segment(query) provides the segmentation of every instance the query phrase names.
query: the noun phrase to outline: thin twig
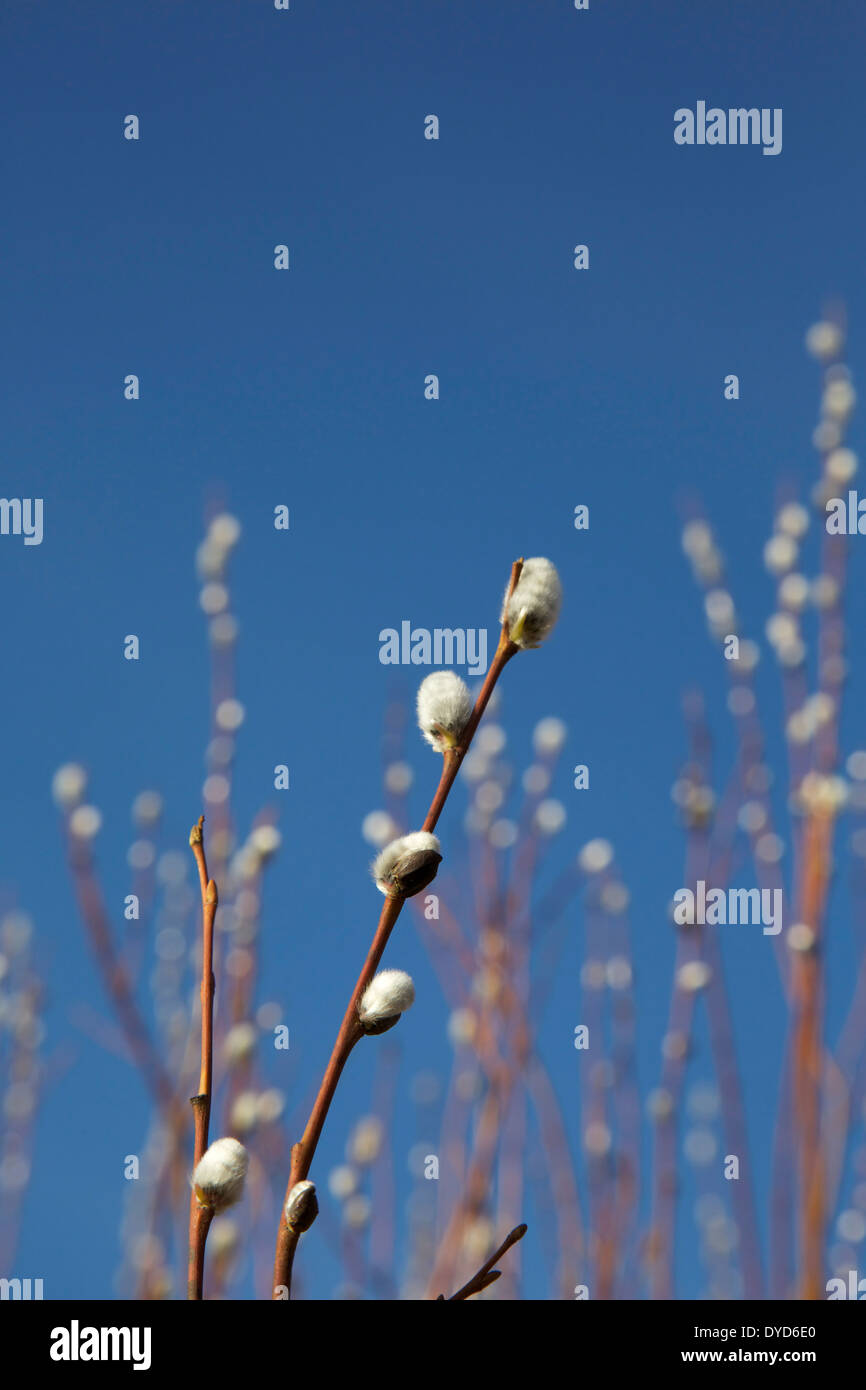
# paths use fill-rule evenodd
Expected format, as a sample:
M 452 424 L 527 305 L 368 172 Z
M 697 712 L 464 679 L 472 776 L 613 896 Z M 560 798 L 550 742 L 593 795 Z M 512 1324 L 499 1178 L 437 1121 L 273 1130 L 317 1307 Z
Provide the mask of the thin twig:
M 175 1095 L 171 1079 L 166 1071 L 136 1000 L 128 973 L 114 942 L 110 923 L 89 850 L 83 842 L 69 835 L 70 863 L 82 918 L 89 936 L 106 989 L 124 1033 L 130 1053 L 160 1109 L 175 1132 L 186 1124 L 185 1115 Z
M 198 868 L 202 895 L 203 943 L 201 991 L 201 1064 L 198 1094 L 190 1099 L 194 1116 L 194 1168 L 207 1150 L 212 1093 L 214 976 L 213 969 L 213 930 L 218 901 L 216 882 L 208 877 L 203 840 L 203 815 L 190 832 L 190 843 Z M 202 1300 L 205 1244 L 213 1213 L 211 1208 L 201 1206 L 193 1189 L 190 1201 L 188 1280 L 188 1300 Z
M 464 1301 L 482 1291 L 500 1277 L 501 1271 L 495 1270 L 494 1266 L 511 1247 L 522 1239 L 528 1229 L 525 1223 L 514 1228 L 494 1253 L 471 1279 L 448 1299 L 441 1294 L 436 1301 Z

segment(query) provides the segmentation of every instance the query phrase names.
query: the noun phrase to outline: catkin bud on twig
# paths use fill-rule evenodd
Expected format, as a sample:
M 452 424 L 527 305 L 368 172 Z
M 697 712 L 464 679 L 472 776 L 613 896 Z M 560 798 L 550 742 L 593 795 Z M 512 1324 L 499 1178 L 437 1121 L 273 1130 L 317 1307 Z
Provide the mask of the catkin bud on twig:
M 62 765 L 56 772 L 52 781 L 52 794 L 57 806 L 64 810 L 72 809 L 79 803 L 87 785 L 87 775 L 83 767 L 77 764 L 72 763 Z
M 550 633 L 559 615 L 562 597 L 562 587 L 556 568 L 547 558 L 534 557 L 524 561 L 518 582 L 503 608 L 502 621 L 506 625 L 510 641 L 521 648 L 536 648 Z
M 319 1211 L 315 1184 L 307 1179 L 297 1183 L 293 1186 L 286 1202 L 285 1213 L 286 1224 L 290 1229 L 299 1234 L 306 1232 L 317 1217 Z
M 219 1212 L 235 1204 L 242 1195 L 249 1159 L 248 1152 L 240 1142 L 233 1138 L 225 1137 L 213 1142 L 200 1160 L 193 1173 L 193 1186 L 200 1206 Z
M 397 1023 L 400 1017 L 412 1004 L 415 998 L 414 984 L 410 976 L 404 971 L 392 969 L 379 972 L 367 987 L 361 998 L 358 1008 L 359 1021 L 366 1034 L 378 1034 L 386 1031 Z
M 439 841 L 434 834 L 423 831 L 417 831 L 395 839 L 382 850 L 373 863 L 372 872 L 378 888 L 389 897 L 410 897 L 420 892 L 434 879 L 442 858 Z
M 457 745 L 471 717 L 473 706 L 472 698 L 465 682 L 452 671 L 438 671 L 430 674 L 420 685 L 417 696 L 417 710 L 419 726 L 425 739 L 435 750 L 443 752 Z

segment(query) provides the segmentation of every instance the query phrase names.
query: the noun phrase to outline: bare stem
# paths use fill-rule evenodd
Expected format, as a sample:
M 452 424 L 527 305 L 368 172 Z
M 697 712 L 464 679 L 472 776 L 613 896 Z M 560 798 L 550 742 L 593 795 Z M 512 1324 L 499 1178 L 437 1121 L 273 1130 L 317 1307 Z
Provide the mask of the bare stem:
M 822 972 L 819 946 L 811 952 L 797 953 L 793 979 L 795 1005 L 793 1046 L 795 1089 L 795 1115 L 799 1153 L 800 1185 L 799 1218 L 801 1286 L 798 1296 L 804 1300 L 817 1300 L 824 1296 L 823 1263 L 826 1182 L 821 1124 L 823 1061 L 822 1017 Z M 828 887 L 833 825 L 831 817 L 818 814 L 810 817 L 805 828 L 803 850 L 802 920 L 810 926 L 819 940 Z
M 500 1277 L 501 1272 L 492 1268 L 512 1246 L 522 1239 L 527 1230 L 526 1224 L 521 1224 L 513 1229 L 494 1253 L 471 1279 L 448 1299 L 441 1294 L 436 1301 L 464 1301 L 482 1291 Z
M 130 1053 L 143 1075 L 174 1136 L 186 1129 L 186 1114 L 175 1095 L 171 1079 L 165 1069 L 137 1003 L 129 975 L 113 941 L 111 927 L 89 853 L 80 843 L 70 836 L 70 861 L 83 920 L 90 937 L 107 992 L 117 1013 Z
M 203 938 L 201 996 L 201 1060 L 199 1093 L 191 1099 L 194 1117 L 194 1168 L 198 1164 L 208 1146 L 209 1125 L 212 1096 L 214 976 L 213 969 L 213 936 L 218 897 L 216 883 L 208 877 L 203 838 L 203 815 L 190 832 L 190 844 L 198 867 L 202 898 Z M 213 1213 L 211 1209 L 200 1206 L 194 1189 L 190 1201 L 188 1284 L 188 1300 L 202 1300 L 204 1256 L 206 1240 Z

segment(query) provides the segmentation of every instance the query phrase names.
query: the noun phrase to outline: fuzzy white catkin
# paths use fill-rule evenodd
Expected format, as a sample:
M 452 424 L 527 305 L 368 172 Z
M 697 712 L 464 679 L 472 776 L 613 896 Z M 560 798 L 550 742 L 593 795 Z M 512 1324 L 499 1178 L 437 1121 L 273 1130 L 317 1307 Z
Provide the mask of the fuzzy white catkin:
M 550 633 L 559 615 L 562 597 L 561 583 L 555 566 L 545 557 L 533 557 L 524 561 L 519 580 L 503 612 L 502 619 L 507 625 L 510 640 L 521 648 L 536 648 Z
M 439 671 L 429 674 L 420 685 L 417 696 L 417 711 L 419 727 L 426 741 L 437 751 L 444 751 L 458 742 L 470 719 L 473 707 L 472 697 L 465 682 L 452 671 Z
M 383 893 L 387 893 L 390 887 L 392 871 L 401 859 L 407 854 L 419 852 L 432 852 L 441 856 L 440 842 L 437 837 L 430 832 L 416 831 L 397 838 L 389 843 L 376 858 L 372 867 L 372 873 L 377 885 Z
M 223 1047 L 224 1054 L 227 1064 L 231 1066 L 248 1059 L 254 1053 L 258 1039 L 258 1032 L 254 1024 L 248 1021 L 244 1021 L 233 1025 L 226 1035 Z
M 557 754 L 561 749 L 565 741 L 567 730 L 563 720 L 550 716 L 539 721 L 533 732 L 533 747 L 536 753 L 540 756 Z
M 375 1114 L 360 1118 L 351 1136 L 347 1150 L 347 1157 L 353 1163 L 363 1166 L 373 1163 L 381 1151 L 384 1135 L 382 1122 Z
M 213 544 L 223 549 L 229 550 L 236 545 L 240 537 L 241 529 L 240 524 L 236 517 L 228 513 L 221 513 L 211 521 L 207 538 Z
M 414 983 L 406 972 L 396 969 L 380 971 L 370 983 L 362 996 L 359 1006 L 359 1018 L 364 1025 L 375 1024 L 402 1014 L 413 1004 L 415 997 Z
M 282 837 L 278 829 L 270 824 L 263 824 L 253 829 L 249 837 L 249 845 L 262 860 L 269 860 L 280 847 Z
M 200 1205 L 219 1213 L 235 1203 L 241 1198 L 249 1160 L 248 1152 L 240 1142 L 233 1138 L 227 1137 L 214 1141 L 203 1155 L 194 1171 L 193 1184 Z
M 843 336 L 841 330 L 834 322 L 820 321 L 810 327 L 806 336 L 806 343 L 807 351 L 814 357 L 821 361 L 829 361 L 840 353 L 843 345 Z
M 230 1114 L 231 1127 L 240 1132 L 248 1133 L 254 1129 L 258 1120 L 258 1092 L 249 1089 L 241 1092 L 237 1095 L 231 1107 Z
M 77 764 L 72 763 L 62 765 L 56 772 L 52 781 L 52 794 L 57 806 L 63 809 L 68 809 L 75 806 L 80 800 L 86 788 L 87 782 L 87 775 L 83 767 Z
M 90 805 L 80 805 L 73 810 L 69 818 L 69 829 L 71 834 L 78 839 L 92 839 L 98 833 L 102 823 L 102 815 L 98 808 Z
M 386 845 L 395 837 L 395 832 L 400 828 L 388 812 L 380 810 L 370 811 L 363 819 L 361 831 L 363 838 L 369 843 L 380 849 Z
M 218 1257 L 226 1257 L 235 1251 L 239 1243 L 240 1235 L 239 1229 L 233 1219 L 228 1217 L 218 1217 L 211 1227 L 208 1240 L 208 1251 Z

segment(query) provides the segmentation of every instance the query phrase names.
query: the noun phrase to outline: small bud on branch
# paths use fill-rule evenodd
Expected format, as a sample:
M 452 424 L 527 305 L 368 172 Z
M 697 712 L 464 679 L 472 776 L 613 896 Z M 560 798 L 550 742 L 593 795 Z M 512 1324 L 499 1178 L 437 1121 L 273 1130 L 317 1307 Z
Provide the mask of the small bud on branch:
M 295 1184 L 290 1193 L 285 1208 L 285 1218 L 287 1226 L 300 1235 L 308 1230 L 315 1220 L 319 1210 L 315 1184 L 307 1179 Z
M 414 985 L 410 975 L 400 970 L 392 969 L 379 972 L 370 983 L 361 998 L 358 1009 L 359 1022 L 366 1033 L 380 1033 L 395 1025 L 403 1013 L 413 1004 L 415 997 Z
M 417 831 L 398 838 L 385 847 L 373 862 L 372 872 L 378 888 L 389 897 L 411 897 L 422 891 L 435 877 L 442 858 L 439 841 L 434 834 L 424 831 Z

